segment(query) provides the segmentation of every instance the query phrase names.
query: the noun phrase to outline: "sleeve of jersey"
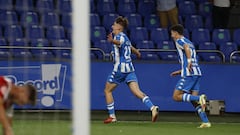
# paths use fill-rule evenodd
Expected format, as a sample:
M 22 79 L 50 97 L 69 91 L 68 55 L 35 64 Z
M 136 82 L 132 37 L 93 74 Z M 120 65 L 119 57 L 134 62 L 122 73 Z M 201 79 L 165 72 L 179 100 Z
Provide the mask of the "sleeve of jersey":
M 122 47 L 121 46 L 124 42 L 124 37 L 120 35 L 116 36 L 116 41 L 117 39 L 120 43 L 120 46 L 118 47 Z
M 185 41 L 179 40 L 176 42 L 181 46 L 183 47 L 185 43 L 183 42 Z

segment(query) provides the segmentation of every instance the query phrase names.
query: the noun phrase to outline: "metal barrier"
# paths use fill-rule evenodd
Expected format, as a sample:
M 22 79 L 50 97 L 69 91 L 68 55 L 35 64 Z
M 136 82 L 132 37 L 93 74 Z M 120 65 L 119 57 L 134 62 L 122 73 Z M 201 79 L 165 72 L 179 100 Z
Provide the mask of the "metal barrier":
M 235 54 L 240 54 L 240 51 L 233 51 L 230 55 L 230 63 L 233 63 L 232 59 Z

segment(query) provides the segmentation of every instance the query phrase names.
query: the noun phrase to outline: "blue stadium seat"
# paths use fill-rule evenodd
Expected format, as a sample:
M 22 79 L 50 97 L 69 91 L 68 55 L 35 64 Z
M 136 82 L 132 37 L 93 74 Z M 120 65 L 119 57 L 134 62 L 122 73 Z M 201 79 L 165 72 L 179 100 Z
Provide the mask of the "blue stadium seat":
M 130 39 L 133 45 L 134 44 L 135 44 L 140 41 L 144 40 L 148 40 L 148 32 L 147 28 L 143 27 L 134 27 L 136 28 L 132 28 L 130 31 Z
M 199 43 L 210 42 L 210 33 L 208 29 L 198 28 L 199 29 L 194 29 L 192 32 L 192 38 L 191 38 L 193 42 L 197 44 L 197 45 L 201 44 Z
M 42 26 L 36 25 L 29 25 L 31 26 L 27 26 L 25 30 L 26 37 L 25 35 L 25 37 L 29 40 L 34 39 L 45 38 L 44 33 L 44 28 L 43 30 Z
M 220 54 L 216 52 L 213 52 L 217 50 L 217 45 L 213 42 L 203 42 L 199 44 L 199 50 L 205 50 L 209 52 L 198 52 L 198 56 L 199 56 L 201 61 L 208 62 L 222 62 L 222 58 L 221 54 Z
M 5 26 L 4 35 L 5 38 L 9 40 L 19 38 L 23 38 L 23 31 L 21 26 L 19 25 L 8 25 L 10 26 Z
M 105 40 L 106 38 L 106 31 L 104 27 L 101 27 L 97 26 L 95 27 L 91 27 L 91 41 L 94 42 L 101 40 Z
M 167 29 L 165 28 L 154 28 L 156 29 L 152 29 L 150 32 L 150 39 L 155 43 L 157 43 L 165 40 L 169 40 L 169 34 Z
M 190 32 L 195 29 L 198 28 L 203 28 L 203 20 L 201 16 L 199 15 L 191 15 L 186 17 L 185 18 L 185 28 L 189 30 Z
M 72 0 L 58 0 L 57 3 L 56 8 L 58 12 L 62 14 L 67 13 L 71 13 L 72 11 Z
M 90 52 L 90 59 L 92 60 L 96 60 L 97 58 L 96 54 L 94 52 Z
M 212 20 L 212 16 L 207 16 L 205 19 L 204 27 L 207 29 L 209 29 L 211 32 L 213 28 Z
M 46 36 L 49 40 L 60 39 L 65 39 L 66 38 L 64 30 L 65 29 L 61 26 L 60 26 L 54 25 L 56 26 L 48 27 L 46 31 Z
M 159 56 L 154 52 L 141 52 L 141 60 L 159 60 Z
M 239 29 L 235 29 L 233 33 L 233 41 L 238 44 L 239 47 L 240 45 L 240 37 L 239 39 L 240 33 L 240 27 Z
M 4 38 L 0 38 L 0 46 L 7 46 L 8 45 L 5 39 Z
M 217 45 L 213 42 L 204 42 L 200 43 L 198 47 L 199 47 L 199 50 L 217 50 Z
M 71 54 L 71 50 L 53 50 L 54 55 L 55 53 L 56 58 L 60 58 L 60 59 L 64 58 L 67 59 L 71 59 L 72 55 Z
M 33 58 L 33 56 L 31 52 L 27 49 L 11 49 L 10 51 L 14 58 L 17 59 L 24 59 L 22 58 L 26 59 Z
M 72 28 L 72 14 L 70 13 L 68 14 L 62 14 L 61 17 L 61 25 L 65 28 L 70 29 L 68 28 Z
M 91 27 L 94 26 L 101 26 L 100 18 L 98 14 L 96 13 L 91 13 L 90 15 L 90 19 Z
M 188 33 L 190 33 L 188 29 L 184 29 L 184 34 L 183 32 L 184 37 L 188 37 L 186 38 L 190 39 L 190 34 Z
M 118 2 L 118 4 L 117 8 L 118 14 L 123 15 L 121 16 L 126 16 L 133 13 L 136 13 L 136 8 L 135 1 L 133 0 L 120 0 L 122 1 Z
M 40 49 L 33 49 L 29 50 L 31 51 L 34 57 L 40 59 L 38 58 L 43 59 L 49 60 L 47 59 L 55 58 L 55 57 L 52 51 L 48 50 Z
M 156 15 L 156 14 L 152 14 L 147 16 L 144 18 L 144 26 L 148 28 L 150 30 L 154 28 L 156 28 L 160 27 L 160 23 L 159 16 Z
M 72 29 L 70 28 L 66 30 L 66 34 L 68 41 L 69 39 L 71 43 L 72 39 Z
M 23 12 L 20 17 L 20 24 L 26 27 L 26 26 L 31 25 L 38 25 L 39 23 L 39 18 L 37 13 L 35 12 L 27 11 L 29 12 Z
M 185 17 L 191 15 L 196 14 L 196 6 L 194 2 L 192 1 L 182 1 L 184 2 L 180 2 L 178 6 L 179 15 Z
M 41 13 L 46 12 L 50 12 L 54 11 L 54 4 L 53 0 L 37 0 L 36 6 L 39 13 L 40 12 Z
M 17 24 L 18 23 L 18 19 L 17 15 L 15 11 L 4 11 L 6 10 L 0 12 L 0 25 L 4 25 L 2 26 Z
M 126 15 L 127 20 L 128 18 L 129 23 L 128 28 L 130 29 L 136 27 L 142 27 L 142 19 L 141 15 L 133 13 L 131 14 Z
M 154 0 L 142 0 L 138 2 L 137 10 L 138 8 L 137 12 L 144 17 L 149 16 L 151 14 L 157 13 L 156 12 L 156 6 Z
M 233 54 L 231 59 L 232 63 L 240 63 L 240 54 L 236 53 L 234 54 Z
M 4 36 L 3 35 L 3 29 L 0 25 L 0 37 Z
M 21 12 L 32 11 L 34 10 L 34 4 L 33 0 L 16 0 L 15 9 L 17 12 Z
M 30 46 L 35 47 L 49 47 L 50 45 L 49 41 L 48 40 L 44 38 L 45 39 L 32 39 L 30 42 Z
M 10 40 L 9 41 L 9 46 L 29 46 L 27 41 L 23 38 L 18 38 Z
M 53 47 L 72 47 L 70 41 L 67 39 L 58 39 L 56 40 L 52 40 L 51 43 Z
M 94 47 L 102 49 L 106 54 L 110 54 L 112 50 L 112 44 L 106 40 L 100 40 L 95 42 L 94 43 Z
M 13 0 L 0 0 L 0 9 L 3 10 L 12 10 L 13 8 Z
M 90 0 L 90 13 L 95 13 L 96 11 L 96 5 L 94 0 Z
M 235 42 L 223 42 L 225 43 L 221 43 L 220 46 L 219 50 L 223 52 L 225 56 L 226 60 L 226 62 L 229 62 L 230 61 L 230 57 L 231 53 L 238 50 L 237 45 Z
M 97 3 L 97 12 L 102 16 L 106 14 L 113 13 L 115 13 L 116 9 L 115 7 L 114 0 L 98 0 Z
M 230 33 L 229 29 L 214 29 L 212 35 L 212 41 L 214 42 L 218 45 L 223 44 L 221 43 L 227 42 L 231 40 Z
M 12 56 L 10 52 L 9 49 L 0 49 L 0 59 L 4 58 L 2 59 L 11 58 Z
M 146 40 L 141 41 L 137 42 L 136 47 L 136 48 L 141 49 L 155 49 L 154 43 L 152 41 Z
M 199 4 L 199 7 L 198 14 L 204 17 L 211 16 L 212 14 L 212 10 L 213 4 L 209 2 L 203 2 Z
M 45 27 L 54 26 L 55 25 L 59 25 L 60 24 L 59 21 L 59 17 L 57 13 L 53 12 L 46 12 L 42 14 L 41 19 L 41 25 L 43 25 Z
M 157 53 L 162 60 L 177 61 L 178 59 L 178 57 L 177 52 L 173 51 L 168 51 L 170 50 L 174 50 L 176 49 L 174 44 L 173 41 L 159 41 L 157 44 L 157 49 L 162 49 L 166 51 L 162 51 Z
M 110 30 L 113 28 L 111 28 L 113 24 L 113 23 L 115 20 L 119 15 L 117 14 L 112 13 L 108 14 L 105 14 L 103 17 L 102 25 L 107 29 L 105 30 Z

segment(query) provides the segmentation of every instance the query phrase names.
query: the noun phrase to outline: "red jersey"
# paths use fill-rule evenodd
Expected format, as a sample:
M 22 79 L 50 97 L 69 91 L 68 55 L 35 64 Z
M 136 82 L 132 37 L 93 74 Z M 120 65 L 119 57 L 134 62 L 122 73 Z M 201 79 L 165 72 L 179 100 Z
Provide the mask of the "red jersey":
M 7 100 L 9 93 L 11 89 L 12 84 L 11 80 L 5 77 L 1 76 L 0 77 L 0 98 L 2 98 L 5 102 Z

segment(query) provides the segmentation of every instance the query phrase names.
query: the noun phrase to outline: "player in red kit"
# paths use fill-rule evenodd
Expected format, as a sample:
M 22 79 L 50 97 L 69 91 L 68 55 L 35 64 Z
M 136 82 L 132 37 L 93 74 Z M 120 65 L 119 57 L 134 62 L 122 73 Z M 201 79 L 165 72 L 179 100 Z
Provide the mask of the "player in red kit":
M 30 85 L 31 84 L 26 84 L 22 86 L 16 86 L 15 83 L 14 85 L 10 79 L 2 76 L 0 76 L 0 121 L 2 125 L 3 133 L 3 135 L 13 135 L 12 125 L 13 109 L 13 104 L 20 105 L 20 106 L 29 104 L 34 105 L 35 105 L 36 101 L 36 96 L 37 92 L 34 86 Z

